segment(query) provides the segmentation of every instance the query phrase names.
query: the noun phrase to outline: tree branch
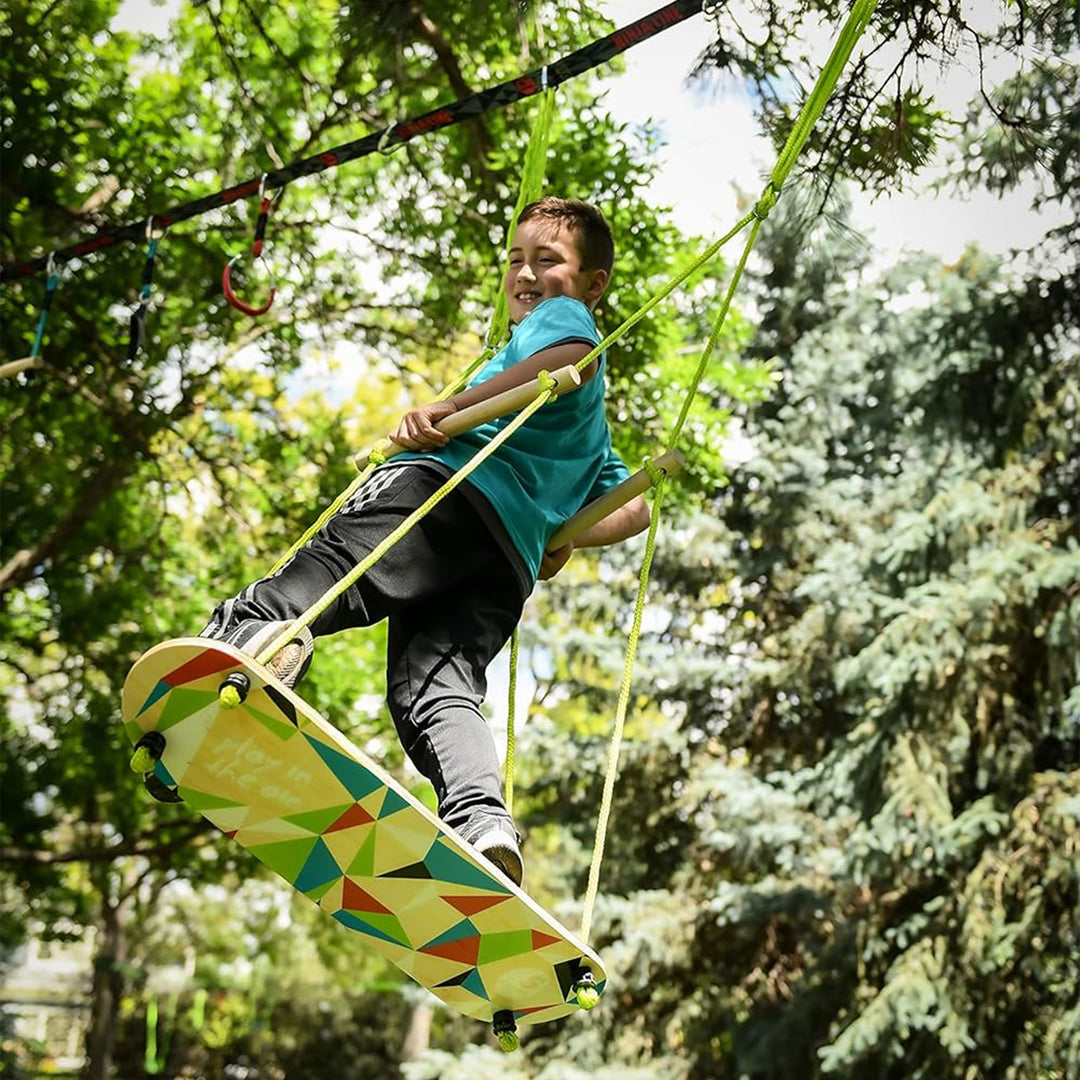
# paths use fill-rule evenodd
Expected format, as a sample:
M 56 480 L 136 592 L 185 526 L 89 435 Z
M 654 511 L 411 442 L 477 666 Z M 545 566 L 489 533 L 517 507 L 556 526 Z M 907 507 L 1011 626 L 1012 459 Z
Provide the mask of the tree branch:
M 459 99 L 469 96 L 472 90 L 465 79 L 452 48 L 440 29 L 424 10 L 419 0 L 411 0 L 410 9 L 416 29 L 421 39 L 431 47 L 448 79 L 455 96 Z M 491 134 L 482 118 L 478 117 L 467 123 L 478 179 L 485 181 L 488 176 L 486 160 L 492 146 Z
M 274 117 L 259 107 L 245 81 L 236 59 L 233 55 L 226 41 L 220 21 L 210 5 L 206 7 L 211 20 L 215 36 L 227 63 L 232 70 L 242 97 L 251 111 L 251 116 L 262 116 L 265 122 L 271 125 L 279 141 L 287 145 L 289 140 L 278 125 Z M 269 147 L 273 149 L 272 142 Z

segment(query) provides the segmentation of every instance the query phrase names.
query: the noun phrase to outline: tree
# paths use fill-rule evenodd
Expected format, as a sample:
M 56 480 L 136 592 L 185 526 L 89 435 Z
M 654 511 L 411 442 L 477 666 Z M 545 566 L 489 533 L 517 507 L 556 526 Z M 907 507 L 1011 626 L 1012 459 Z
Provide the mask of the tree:
M 151 805 L 128 770 L 117 714 L 123 676 L 141 650 L 166 637 L 198 631 L 215 603 L 272 561 L 351 478 L 350 453 L 380 434 L 413 395 L 427 395 L 477 351 L 530 118 L 522 108 L 430 137 L 394 157 L 381 156 L 289 188 L 269 219 L 269 250 L 282 285 L 276 307 L 260 324 L 242 321 L 222 302 L 217 281 L 227 256 L 251 242 L 251 206 L 157 236 L 153 296 L 140 349 L 129 350 L 130 308 L 137 303 L 144 252 L 121 248 L 65 269 L 53 300 L 39 364 L 9 381 L 0 411 L 4 434 L 4 738 L 3 873 L 20 889 L 21 903 L 3 925 L 8 944 L 26 935 L 79 936 L 96 926 L 98 946 L 88 1077 L 107 1077 L 115 1048 L 115 1010 L 144 959 L 142 929 L 172 882 L 232 882 L 240 863 L 183 808 Z M 515 10 L 408 4 L 408 18 L 373 40 L 370 21 L 383 6 L 310 4 L 301 13 L 195 4 L 181 11 L 166 40 L 111 32 L 113 0 L 36 1 L 4 13 L 4 136 L 6 216 L 0 240 L 4 262 L 67 245 L 87 231 L 153 212 L 334 143 L 519 71 L 529 49 Z M 617 127 L 595 107 L 592 89 L 568 85 L 550 166 L 551 188 L 598 199 L 611 217 L 637 281 L 613 292 L 605 319 L 613 326 L 686 254 L 683 240 L 638 194 L 648 183 L 651 139 Z M 390 727 L 380 711 L 357 706 L 381 685 L 378 631 L 347 648 L 330 643 L 305 691 L 317 707 L 354 735 L 382 737 Z M 0 347 L 7 360 L 29 353 L 42 296 L 41 280 L 5 286 Z M 554 6 L 541 17 L 552 56 L 609 26 L 596 14 Z M 672 318 L 643 321 L 620 350 L 621 377 L 627 387 L 657 343 L 679 338 Z M 303 379 L 329 362 L 365 365 L 344 411 L 303 386 Z M 702 278 L 684 313 L 699 319 L 716 286 Z M 387 739 L 387 765 L 401 766 L 400 751 Z M 259 279 L 240 284 L 255 295 Z

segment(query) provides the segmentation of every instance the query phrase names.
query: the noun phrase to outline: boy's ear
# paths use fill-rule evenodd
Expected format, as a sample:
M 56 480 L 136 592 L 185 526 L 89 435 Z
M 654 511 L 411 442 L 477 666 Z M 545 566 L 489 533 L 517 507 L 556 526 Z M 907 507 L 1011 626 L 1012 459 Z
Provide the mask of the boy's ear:
M 590 308 L 599 301 L 607 286 L 609 279 L 609 272 L 601 268 L 591 271 L 592 277 L 585 293 L 587 304 Z

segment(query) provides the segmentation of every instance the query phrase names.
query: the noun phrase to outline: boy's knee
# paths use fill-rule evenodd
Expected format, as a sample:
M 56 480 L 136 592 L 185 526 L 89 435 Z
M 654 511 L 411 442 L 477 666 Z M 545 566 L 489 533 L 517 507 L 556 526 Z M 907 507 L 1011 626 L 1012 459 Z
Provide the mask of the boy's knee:
M 389 688 L 387 698 L 387 705 L 396 728 L 403 741 L 411 741 L 438 724 L 478 718 L 484 721 L 480 707 L 482 699 L 479 695 L 463 693 L 410 695 L 403 689 Z

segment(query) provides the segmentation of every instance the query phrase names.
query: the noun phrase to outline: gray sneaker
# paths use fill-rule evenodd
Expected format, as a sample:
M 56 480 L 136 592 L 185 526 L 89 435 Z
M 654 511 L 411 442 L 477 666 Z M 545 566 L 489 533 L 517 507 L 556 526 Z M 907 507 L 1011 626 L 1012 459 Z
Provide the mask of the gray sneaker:
M 475 812 L 467 823 L 457 831 L 462 838 L 497 867 L 513 882 L 520 887 L 523 881 L 524 867 L 519 845 L 520 839 L 510 819 L 485 811 Z
M 314 652 L 314 639 L 309 629 L 305 626 L 290 640 L 272 656 L 265 666 L 275 678 L 291 689 L 299 682 L 309 667 Z M 291 625 L 288 621 L 265 623 L 246 641 L 238 647 L 247 655 L 255 658 Z

